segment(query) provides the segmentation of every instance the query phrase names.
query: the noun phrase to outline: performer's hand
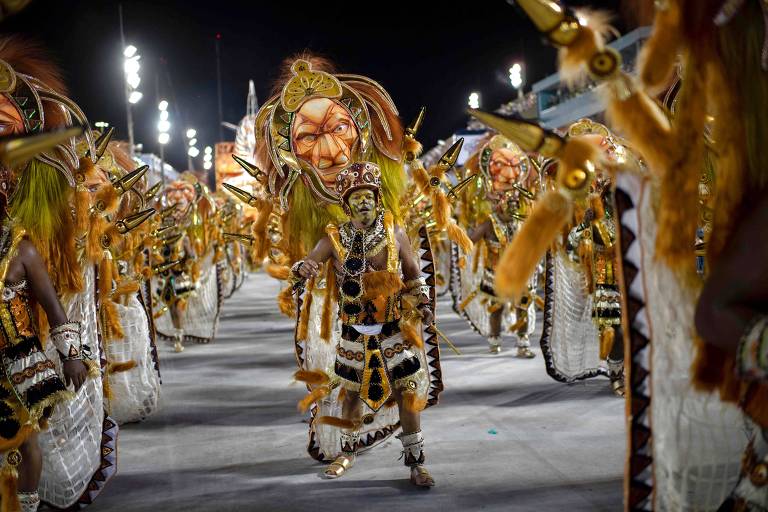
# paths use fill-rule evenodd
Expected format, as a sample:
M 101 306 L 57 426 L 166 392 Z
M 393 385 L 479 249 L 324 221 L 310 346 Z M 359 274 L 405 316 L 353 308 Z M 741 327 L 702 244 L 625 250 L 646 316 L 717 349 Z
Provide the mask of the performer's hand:
M 71 360 L 63 361 L 63 371 L 66 385 L 69 385 L 70 383 L 74 385 L 75 391 L 78 391 L 86 381 L 88 374 L 87 367 L 83 361 L 78 359 Z
M 312 277 L 316 277 L 319 275 L 320 267 L 318 263 L 312 260 L 308 259 L 301 264 L 298 270 L 299 275 L 303 278 L 308 279 Z
M 421 304 L 418 309 L 421 314 L 422 322 L 425 325 L 429 325 L 433 323 L 434 319 L 434 315 L 431 310 L 428 304 Z

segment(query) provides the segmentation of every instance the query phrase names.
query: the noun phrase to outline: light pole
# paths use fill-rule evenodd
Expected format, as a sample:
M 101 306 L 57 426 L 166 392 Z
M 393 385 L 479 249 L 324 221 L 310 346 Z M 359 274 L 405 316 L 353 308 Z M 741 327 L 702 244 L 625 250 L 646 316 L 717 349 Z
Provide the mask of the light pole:
M 468 103 L 469 107 L 473 109 L 477 109 L 480 108 L 480 96 L 478 92 L 471 92 L 468 99 Z
M 158 105 L 158 109 L 160 112 L 157 128 L 158 128 L 158 141 L 160 145 L 161 171 L 161 181 L 165 184 L 165 176 L 164 167 L 165 163 L 164 154 L 164 147 L 170 140 L 170 131 L 171 125 L 169 120 L 168 103 L 166 100 L 161 100 Z
M 518 99 L 522 99 L 523 97 L 524 71 L 524 67 L 522 63 L 515 62 L 509 69 L 509 77 L 512 87 L 516 89 L 518 93 Z

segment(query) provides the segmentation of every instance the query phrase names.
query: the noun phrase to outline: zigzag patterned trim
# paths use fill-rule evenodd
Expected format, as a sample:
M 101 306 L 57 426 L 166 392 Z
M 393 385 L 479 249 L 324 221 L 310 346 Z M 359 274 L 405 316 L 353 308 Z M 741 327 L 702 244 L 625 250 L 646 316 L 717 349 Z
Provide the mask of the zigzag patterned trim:
M 608 370 L 604 368 L 597 368 L 586 371 L 574 377 L 569 377 L 558 371 L 555 364 L 551 346 L 551 338 L 554 320 L 554 259 L 549 250 L 546 255 L 545 264 L 545 302 L 543 314 L 543 328 L 540 343 L 547 373 L 551 377 L 558 382 L 569 383 L 581 380 L 602 376 L 608 376 Z
M 84 492 L 75 504 L 69 510 L 80 510 L 93 503 L 96 497 L 101 493 L 108 482 L 117 473 L 117 440 L 119 428 L 116 422 L 107 416 L 105 411 L 102 434 L 101 451 L 101 463 L 99 468 L 94 474 Z
M 438 404 L 440 394 L 444 389 L 440 359 L 440 353 L 438 336 L 435 330 L 432 326 L 428 326 L 424 330 L 423 334 L 425 351 L 430 379 L 429 397 L 426 408 Z M 426 227 L 422 226 L 419 231 L 420 241 L 419 259 L 421 272 L 425 275 L 426 284 L 430 287 L 430 297 L 432 304 L 436 304 L 435 277 L 435 273 L 434 258 L 428 233 Z
M 640 257 L 641 251 L 631 249 L 637 242 L 637 233 L 641 231 L 637 206 L 643 206 L 644 185 L 638 183 L 639 177 L 620 174 L 615 195 L 617 211 L 617 221 L 620 227 L 617 231 L 620 246 L 620 288 L 622 300 L 623 329 L 628 335 L 630 358 L 625 370 L 627 410 L 630 418 L 625 478 L 625 510 L 629 512 L 653 511 L 654 480 L 653 475 L 652 429 L 650 421 L 651 393 L 651 341 L 642 334 L 639 328 L 638 318 L 645 308 L 644 286 L 632 286 L 635 281 L 642 278 Z M 635 222 L 628 222 L 634 217 Z
M 477 326 L 466 311 L 459 308 L 464 299 L 461 292 L 462 288 L 461 281 L 461 271 L 458 262 L 460 256 L 458 246 L 452 242 L 451 247 L 450 288 L 452 300 L 452 308 L 456 314 L 465 319 L 472 329 L 479 335 L 484 338 L 486 336 Z

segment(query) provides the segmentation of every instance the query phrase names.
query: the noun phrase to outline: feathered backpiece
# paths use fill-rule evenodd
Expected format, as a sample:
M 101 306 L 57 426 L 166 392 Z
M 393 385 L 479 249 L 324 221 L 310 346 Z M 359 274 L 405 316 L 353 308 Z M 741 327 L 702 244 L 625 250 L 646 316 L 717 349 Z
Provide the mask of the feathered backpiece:
M 27 165 L 7 170 L 5 188 L 10 191 L 8 213 L 17 222 L 24 227 L 45 261 L 58 291 L 64 293 L 80 291 L 82 284 L 82 274 L 75 251 L 74 220 L 71 215 L 72 189 L 75 185 L 74 174 L 81 164 L 76 149 L 76 141 L 72 137 L 50 150 L 39 153 Z M 85 127 L 85 141 L 91 161 L 96 158 L 96 151 L 86 117 L 78 106 L 67 97 L 58 71 L 38 45 L 15 36 L 0 38 L 0 95 L 20 113 L 24 134 L 35 134 L 76 124 Z

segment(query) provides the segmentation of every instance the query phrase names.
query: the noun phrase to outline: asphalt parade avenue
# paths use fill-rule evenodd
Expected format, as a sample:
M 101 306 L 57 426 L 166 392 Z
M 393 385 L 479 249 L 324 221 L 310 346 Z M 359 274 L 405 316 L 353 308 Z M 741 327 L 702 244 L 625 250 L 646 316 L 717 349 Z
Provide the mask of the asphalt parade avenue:
M 120 427 L 118 473 L 93 506 L 94 511 L 289 511 L 358 510 L 367 512 L 405 510 L 473 511 L 620 511 L 625 443 L 624 402 L 612 395 L 606 378 L 570 385 L 560 384 L 546 375 L 536 334 L 531 340 L 538 357 L 531 360 L 515 359 L 510 339 L 501 355 L 489 355 L 485 341 L 450 309 L 447 297 L 442 299 L 438 309 L 439 326 L 464 353 L 459 357 L 442 345 L 445 390 L 437 407 L 427 410 L 422 417 L 428 466 L 438 485 L 427 492 L 409 485 L 408 472 L 398 460 L 402 445 L 395 439 L 359 457 L 356 466 L 340 480 L 329 481 L 322 478 L 323 467 L 306 454 L 307 426 L 295 405 L 304 394 L 304 387 L 291 381 L 296 368 L 292 344 L 292 321 L 280 315 L 275 300 L 280 285 L 264 274 L 251 274 L 241 289 L 224 304 L 218 337 L 211 345 L 190 345 L 182 354 L 174 354 L 169 343 L 161 345 L 162 408 L 144 423 Z

